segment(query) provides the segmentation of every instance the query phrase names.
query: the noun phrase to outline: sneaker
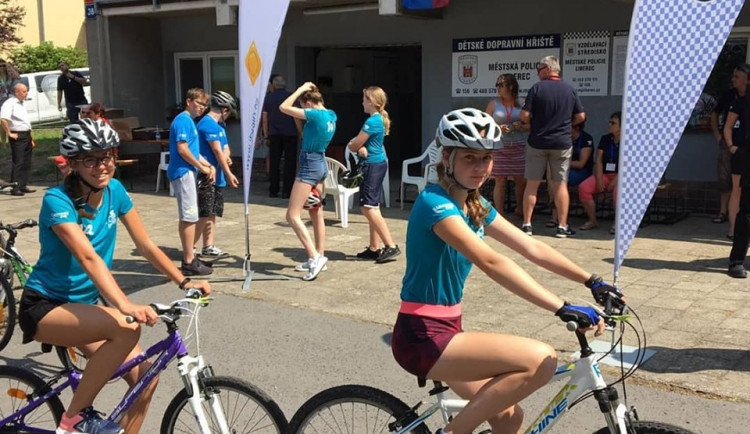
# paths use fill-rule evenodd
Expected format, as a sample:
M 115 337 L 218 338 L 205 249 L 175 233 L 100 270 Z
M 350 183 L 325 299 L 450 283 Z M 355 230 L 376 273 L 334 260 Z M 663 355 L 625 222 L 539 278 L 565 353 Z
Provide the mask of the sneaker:
M 325 267 L 328 260 L 329 259 L 325 256 L 320 255 L 313 259 L 312 259 L 309 265 L 309 270 L 307 274 L 303 276 L 303 280 L 308 281 L 314 280 L 318 275 Z
M 734 264 L 730 264 L 728 271 L 728 275 L 734 278 L 747 278 L 747 273 L 745 268 L 742 263 L 738 263 Z
M 189 265 L 183 261 L 181 265 L 181 270 L 183 274 L 187 276 L 196 275 L 205 275 L 212 274 L 213 270 L 212 268 L 201 261 L 196 257 Z
M 214 245 L 209 245 L 211 246 L 206 246 L 202 248 L 201 255 L 203 256 L 220 257 L 225 256 L 228 254 L 219 248 Z
M 381 248 L 379 256 L 375 260 L 376 263 L 384 263 L 393 260 L 397 256 L 402 253 L 397 245 L 392 247 L 384 247 L 382 250 Z
M 377 260 L 380 255 L 383 249 L 373 250 L 371 250 L 368 245 L 362 252 L 356 254 L 357 259 L 370 260 Z
M 313 261 L 313 258 L 310 258 L 305 262 L 297 265 L 294 269 L 295 271 L 302 272 L 307 272 L 310 270 L 310 266 Z M 327 271 L 327 265 L 324 265 L 321 271 Z
M 20 187 L 20 191 L 26 194 L 28 194 L 36 192 L 36 190 L 35 189 L 31 189 L 27 187 Z
M 524 224 L 521 226 L 521 230 L 528 235 L 531 236 L 533 235 L 532 226 L 531 224 Z
M 19 189 L 13 189 L 11 193 L 12 196 L 24 196 L 25 194 L 24 192 Z
M 125 431 L 121 426 L 114 422 L 101 418 L 102 414 L 93 409 L 93 407 L 87 407 L 74 417 L 70 418 L 63 413 L 60 424 L 56 430 L 56 434 L 121 434 Z
M 569 225 L 565 226 L 567 227 L 562 227 L 558 226 L 555 236 L 558 238 L 566 238 L 575 235 L 575 231 L 571 229 Z

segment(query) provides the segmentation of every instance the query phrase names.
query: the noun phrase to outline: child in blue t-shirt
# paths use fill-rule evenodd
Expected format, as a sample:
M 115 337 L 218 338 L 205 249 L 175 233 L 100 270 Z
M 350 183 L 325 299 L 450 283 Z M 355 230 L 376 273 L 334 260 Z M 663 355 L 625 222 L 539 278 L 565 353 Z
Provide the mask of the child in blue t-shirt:
M 389 230 L 379 208 L 383 197 L 383 181 L 388 172 L 388 163 L 383 140 L 390 130 L 390 119 L 385 107 L 387 103 L 387 95 L 380 87 L 372 86 L 363 90 L 363 109 L 369 116 L 358 135 L 349 142 L 348 146 L 350 150 L 356 152 L 363 161 L 362 166 L 364 178 L 359 190 L 360 196 L 359 200 L 362 212 L 369 224 L 369 244 L 363 251 L 357 254 L 357 258 L 367 260 L 373 260 L 377 263 L 389 262 L 401 253 L 399 247 L 394 243 Z M 382 241 L 383 248 L 379 248 Z
M 142 256 L 182 289 L 197 288 L 208 294 L 212 290 L 207 282 L 190 282 L 149 237 L 131 199 L 120 182 L 112 179 L 116 165 L 115 148 L 120 144 L 117 134 L 102 120 L 83 119 L 77 123 L 65 126 L 59 152 L 68 160 L 71 172 L 66 177 L 62 186 L 52 188 L 45 193 L 39 217 L 39 239 L 41 246 L 39 260 L 28 279 L 19 303 L 19 325 L 23 332 L 23 343 L 35 341 L 66 347 L 78 347 L 90 360 L 68 407 L 61 420 L 58 432 L 80 432 L 77 426 L 87 426 L 92 432 L 113 433 L 124 428 L 131 432 L 138 432 L 145 416 L 154 386 L 137 400 L 122 420 L 128 423 L 122 428 L 114 422 L 102 419 L 91 407 L 95 397 L 121 363 L 143 352 L 138 343 L 140 324 L 154 325 L 158 318 L 152 307 L 132 303 L 118 285 L 111 272 L 118 220 L 123 223 Z M 125 375 L 126 382 L 132 387 L 151 364 L 144 362 Z M 95 304 L 100 296 L 107 300 L 111 308 Z M 134 323 L 126 323 L 126 316 L 133 317 Z
M 324 254 L 325 228 L 321 205 L 307 207 L 313 224 L 314 244 L 301 218 L 301 212 L 315 188 L 317 193 L 323 193 L 323 180 L 329 175 L 325 152 L 335 132 L 337 117 L 335 112 L 325 108 L 323 98 L 316 85 L 306 81 L 279 106 L 280 111 L 295 118 L 306 121 L 303 131 L 303 136 L 299 158 L 297 175 L 290 195 L 286 218 L 302 243 L 308 257 L 307 261 L 297 266 L 295 270 L 305 272 L 304 280 L 314 280 L 320 272 L 326 269 L 327 258 Z M 299 99 L 300 107 L 295 107 L 294 103 Z

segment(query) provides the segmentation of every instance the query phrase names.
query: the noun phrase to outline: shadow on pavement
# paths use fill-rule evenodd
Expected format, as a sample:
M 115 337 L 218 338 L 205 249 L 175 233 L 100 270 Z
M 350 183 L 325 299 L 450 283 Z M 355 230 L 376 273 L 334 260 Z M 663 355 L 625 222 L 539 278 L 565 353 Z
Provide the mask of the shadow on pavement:
M 656 351 L 655 355 L 643 364 L 640 369 L 655 373 L 688 373 L 712 370 L 727 371 L 750 372 L 750 365 L 747 361 L 750 357 L 750 350 L 711 348 L 696 348 L 676 349 L 649 345 L 648 349 Z

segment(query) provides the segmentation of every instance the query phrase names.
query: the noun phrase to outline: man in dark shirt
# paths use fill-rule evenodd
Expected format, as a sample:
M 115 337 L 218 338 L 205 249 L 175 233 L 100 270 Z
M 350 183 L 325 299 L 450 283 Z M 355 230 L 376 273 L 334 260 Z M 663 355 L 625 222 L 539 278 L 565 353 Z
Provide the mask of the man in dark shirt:
M 521 120 L 530 126 L 526 156 L 525 176 L 527 180 L 523 205 L 524 217 L 522 228 L 528 235 L 532 235 L 531 223 L 533 211 L 537 201 L 537 192 L 546 170 L 549 166 L 551 181 L 549 187 L 558 211 L 558 226 L 556 230 L 556 238 L 566 238 L 576 233 L 568 226 L 569 196 L 567 186 L 568 172 L 572 151 L 571 127 L 586 121 L 583 107 L 575 89 L 569 84 L 560 79 L 560 68 L 558 59 L 553 56 L 546 56 L 537 64 L 537 71 L 540 81 L 531 87 L 521 112 Z
M 76 71 L 70 70 L 66 62 L 60 61 L 58 64 L 58 68 L 62 73 L 58 80 L 57 88 L 58 92 L 57 96 L 58 110 L 62 112 L 62 98 L 64 93 L 67 112 L 66 113 L 70 122 L 75 122 L 79 120 L 80 105 L 86 105 L 88 102 L 85 96 L 83 87 L 87 82 L 81 73 Z
M 750 73 L 750 65 L 744 64 L 736 67 L 731 78 L 732 88 L 726 91 L 720 99 L 711 116 L 711 126 L 715 143 L 717 143 L 719 148 L 717 167 L 717 181 L 720 194 L 720 208 L 718 213 L 711 221 L 715 223 L 723 223 L 727 221 L 728 217 L 728 205 L 732 188 L 731 169 L 731 161 L 732 157 L 723 139 L 723 133 L 724 125 L 729 108 L 738 97 L 744 96 L 748 82 L 748 73 Z
M 294 182 L 296 171 L 298 137 L 301 135 L 297 124 L 293 118 L 281 112 L 278 107 L 291 93 L 285 89 L 286 83 L 284 77 L 280 75 L 273 75 L 271 82 L 272 90 L 266 96 L 262 113 L 262 130 L 264 139 L 270 151 L 269 190 L 269 197 L 278 197 L 280 188 L 281 160 L 283 154 L 284 161 L 282 198 L 289 198 Z

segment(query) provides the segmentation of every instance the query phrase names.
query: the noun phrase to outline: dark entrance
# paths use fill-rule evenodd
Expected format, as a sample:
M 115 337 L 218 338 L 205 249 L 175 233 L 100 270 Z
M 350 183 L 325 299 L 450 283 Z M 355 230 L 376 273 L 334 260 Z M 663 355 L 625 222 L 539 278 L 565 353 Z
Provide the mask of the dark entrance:
M 422 95 L 421 46 L 390 46 L 386 47 L 343 47 L 319 48 L 297 47 L 296 52 L 296 76 L 299 83 L 309 80 L 316 82 L 323 92 L 326 106 L 336 111 L 338 118 L 337 131 L 331 144 L 333 153 L 343 154 L 343 146 L 358 133 L 366 117 L 362 107 L 362 89 L 373 84 L 384 89 L 389 99 L 386 108 L 392 121 L 391 133 L 385 140 L 386 151 L 390 162 L 390 175 L 392 179 L 400 177 L 401 164 L 404 159 L 421 154 L 421 107 Z

